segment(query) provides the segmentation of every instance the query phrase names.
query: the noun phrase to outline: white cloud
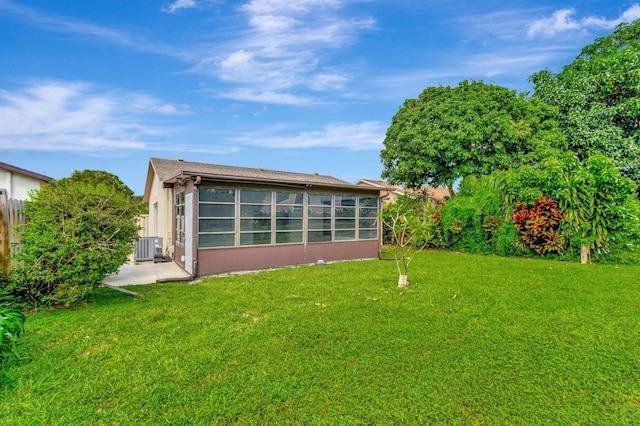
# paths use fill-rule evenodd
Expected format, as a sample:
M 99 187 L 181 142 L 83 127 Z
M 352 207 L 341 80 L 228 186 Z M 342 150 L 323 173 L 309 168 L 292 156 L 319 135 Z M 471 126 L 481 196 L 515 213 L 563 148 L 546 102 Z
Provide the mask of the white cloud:
M 249 87 L 241 87 L 236 89 L 226 91 L 210 92 L 217 96 L 223 98 L 240 101 L 284 105 L 307 105 L 313 102 L 312 98 L 305 96 L 300 96 L 290 93 L 256 89 Z
M 268 131 L 257 134 L 248 134 L 232 139 L 239 144 L 273 148 L 314 148 L 323 147 L 342 148 L 350 150 L 381 150 L 387 126 L 377 121 L 368 121 L 360 123 L 340 124 L 328 124 L 319 130 L 303 131 L 291 136 L 281 135 L 274 135 L 268 136 Z
M 370 18 L 357 19 L 344 16 L 342 12 L 345 0 L 252 0 L 238 8 L 245 17 L 248 26 L 239 32 L 224 46 L 216 46 L 214 50 L 224 52 L 215 56 L 205 55 L 192 71 L 213 75 L 230 84 L 239 86 L 239 90 L 226 91 L 226 95 L 239 94 L 238 100 L 257 100 L 262 102 L 270 98 L 282 104 L 282 96 L 245 96 L 249 93 L 280 94 L 303 90 L 341 90 L 352 75 L 334 70 L 328 71 L 323 64 L 329 53 L 356 42 L 358 32 L 372 29 L 376 22 Z M 297 104 L 301 96 L 293 95 L 291 99 Z
M 172 3 L 168 5 L 164 5 L 162 8 L 162 11 L 168 13 L 173 13 L 180 9 L 186 9 L 196 7 L 196 0 L 177 0 Z
M 146 123 L 143 116 L 147 114 L 183 114 L 189 111 L 187 107 L 164 103 L 149 96 L 136 93 L 110 92 L 100 92 L 90 84 L 83 82 L 40 81 L 18 90 L 0 90 L 0 115 L 3 119 L 0 125 L 0 149 L 15 149 L 41 151 L 89 151 L 135 149 L 145 148 L 145 143 L 141 141 L 146 137 L 156 137 L 164 133 L 164 129 Z
M 563 9 L 555 11 L 551 17 L 538 20 L 530 24 L 527 33 L 530 39 L 540 35 L 549 39 L 557 34 L 572 31 L 579 31 L 591 28 L 612 29 L 622 22 L 630 23 L 640 18 L 640 4 L 634 4 L 619 17 L 615 19 L 608 20 L 602 17 L 592 16 L 577 20 L 572 17 L 576 14 L 576 9 Z

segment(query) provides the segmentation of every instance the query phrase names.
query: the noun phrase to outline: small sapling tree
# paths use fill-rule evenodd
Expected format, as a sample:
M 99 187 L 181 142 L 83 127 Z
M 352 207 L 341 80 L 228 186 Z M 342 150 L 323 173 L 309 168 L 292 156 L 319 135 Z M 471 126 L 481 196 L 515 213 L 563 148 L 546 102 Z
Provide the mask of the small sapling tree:
M 436 209 L 433 201 L 426 199 L 413 199 L 409 197 L 403 197 L 395 203 L 387 207 L 379 217 L 390 236 L 397 268 L 399 274 L 398 287 L 408 287 L 407 277 L 410 264 L 416 254 L 428 246 L 435 239 L 436 221 Z

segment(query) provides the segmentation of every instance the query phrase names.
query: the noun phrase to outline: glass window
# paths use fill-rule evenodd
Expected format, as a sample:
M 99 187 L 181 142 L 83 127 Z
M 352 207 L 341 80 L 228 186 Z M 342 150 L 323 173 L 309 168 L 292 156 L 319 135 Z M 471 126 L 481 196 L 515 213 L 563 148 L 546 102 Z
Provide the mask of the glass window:
M 329 230 L 325 231 L 308 231 L 308 242 L 312 243 L 319 242 L 329 242 L 332 240 L 331 237 L 331 232 L 332 231 Z
M 302 219 L 290 219 L 276 219 L 276 230 L 303 230 L 303 223 Z
M 235 203 L 235 189 L 227 189 L 204 187 L 201 186 L 199 189 L 199 198 L 200 202 L 208 202 L 231 203 Z
M 329 207 L 309 207 L 309 216 L 312 217 L 331 217 L 331 208 Z
M 296 218 L 302 218 L 304 210 L 302 206 L 277 206 L 276 217 L 281 218 L 285 218 L 289 217 Z
M 308 229 L 311 230 L 319 230 L 324 229 L 331 230 L 331 219 L 309 219 L 308 222 Z
M 240 190 L 240 203 L 247 204 L 271 204 L 271 192 L 262 191 L 254 190 Z
M 336 207 L 355 207 L 356 205 L 356 197 L 354 196 L 343 196 L 337 195 L 335 198 L 335 203 Z
M 232 204 L 207 204 L 199 203 L 199 217 L 226 217 L 233 218 L 235 215 L 235 206 Z
M 359 222 L 359 226 L 362 230 L 364 228 L 367 229 L 376 228 L 376 219 L 360 219 Z
M 271 244 L 271 232 L 261 232 L 259 233 L 242 233 L 240 236 L 240 245 L 265 245 Z
M 377 230 L 362 230 L 362 228 L 359 232 L 359 239 L 377 239 Z
M 355 240 L 356 236 L 356 232 L 354 228 L 353 230 L 336 230 L 335 233 L 335 237 L 336 241 Z
M 351 229 L 355 230 L 356 226 L 355 227 L 356 222 L 355 219 L 335 219 L 335 228 L 338 229 Z
M 199 232 L 233 232 L 235 228 L 235 223 L 234 219 L 201 219 L 198 221 L 199 225 Z
M 276 243 L 279 244 L 302 243 L 302 232 L 277 232 L 276 237 Z
M 234 233 L 228 234 L 199 234 L 199 247 L 229 247 L 234 246 Z
M 271 217 L 271 205 L 247 205 L 241 204 L 240 209 L 240 216 L 244 218 L 247 217 L 258 217 L 262 218 L 267 217 Z
M 359 199 L 360 207 L 373 207 L 377 209 L 378 205 L 378 198 L 372 197 L 360 197 Z
M 303 205 L 303 193 L 285 192 L 276 192 L 276 203 L 278 206 L 283 205 Z
M 318 206 L 331 206 L 332 195 L 328 194 L 309 194 L 308 197 L 308 201 L 309 205 Z
M 271 219 L 242 219 L 240 225 L 240 231 L 271 231 Z
M 175 217 L 176 239 L 177 244 L 185 244 L 185 194 L 186 193 L 183 192 L 175 194 Z

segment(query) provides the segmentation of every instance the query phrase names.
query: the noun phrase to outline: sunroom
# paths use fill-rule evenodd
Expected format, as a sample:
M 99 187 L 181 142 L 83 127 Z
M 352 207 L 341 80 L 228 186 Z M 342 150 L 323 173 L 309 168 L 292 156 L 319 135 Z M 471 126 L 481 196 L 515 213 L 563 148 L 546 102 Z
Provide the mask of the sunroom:
M 379 257 L 381 231 L 376 216 L 380 208 L 379 191 L 350 184 L 335 178 L 313 174 L 305 174 L 187 162 L 182 160 L 166 160 L 151 158 L 150 171 L 160 183 L 163 190 L 171 193 L 171 230 L 168 243 L 174 260 L 193 275 L 202 276 L 236 271 L 255 270 L 293 265 Z M 156 191 L 160 196 L 147 197 L 152 212 L 152 203 L 156 207 L 163 196 Z M 147 185 L 149 194 L 153 193 L 153 180 L 148 178 Z

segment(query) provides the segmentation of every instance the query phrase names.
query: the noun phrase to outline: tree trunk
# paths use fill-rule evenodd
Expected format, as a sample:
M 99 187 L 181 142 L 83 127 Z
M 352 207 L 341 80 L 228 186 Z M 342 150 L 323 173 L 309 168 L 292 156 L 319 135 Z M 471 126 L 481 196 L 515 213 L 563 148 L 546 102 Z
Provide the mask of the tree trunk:
M 590 251 L 590 247 L 586 245 L 582 245 L 581 248 L 581 264 L 585 264 L 589 263 Z
M 398 283 L 398 287 L 408 287 L 407 276 L 407 275 L 400 274 L 399 277 Z

